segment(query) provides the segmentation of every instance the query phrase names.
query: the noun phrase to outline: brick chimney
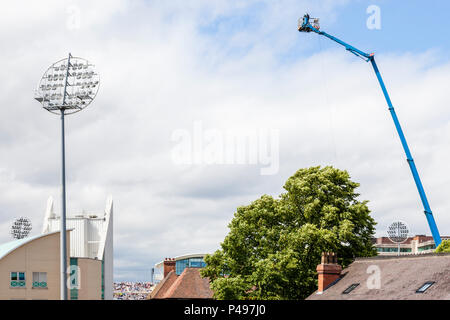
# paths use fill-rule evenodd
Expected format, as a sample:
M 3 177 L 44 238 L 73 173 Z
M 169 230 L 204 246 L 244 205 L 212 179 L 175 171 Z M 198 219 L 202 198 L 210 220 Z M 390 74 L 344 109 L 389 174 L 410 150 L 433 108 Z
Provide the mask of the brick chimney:
M 342 268 L 337 262 L 337 254 L 330 252 L 322 252 L 321 264 L 318 265 L 316 269 L 318 273 L 318 292 L 321 293 L 333 282 L 339 278 L 341 274 Z
M 174 258 L 165 258 L 163 265 L 164 279 L 170 271 L 174 271 L 175 273 L 175 267 L 176 263 Z

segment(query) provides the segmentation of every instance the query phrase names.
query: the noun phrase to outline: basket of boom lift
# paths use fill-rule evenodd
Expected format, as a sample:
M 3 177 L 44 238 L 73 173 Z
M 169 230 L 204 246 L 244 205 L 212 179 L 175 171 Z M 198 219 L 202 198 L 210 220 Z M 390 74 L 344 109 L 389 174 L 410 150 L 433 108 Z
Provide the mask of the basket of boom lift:
M 305 14 L 303 17 L 298 20 L 298 31 L 303 32 L 309 32 L 313 31 L 312 28 L 318 30 L 320 29 L 319 20 L 318 18 L 312 18 L 308 15 L 310 14 Z

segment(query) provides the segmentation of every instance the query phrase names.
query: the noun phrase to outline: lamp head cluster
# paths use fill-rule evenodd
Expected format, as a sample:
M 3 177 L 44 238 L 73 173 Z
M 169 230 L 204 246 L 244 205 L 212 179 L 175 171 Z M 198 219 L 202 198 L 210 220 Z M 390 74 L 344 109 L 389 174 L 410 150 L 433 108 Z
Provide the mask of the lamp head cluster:
M 407 240 L 409 232 L 407 225 L 404 222 L 400 221 L 396 221 L 389 225 L 387 233 L 390 240 L 395 243 L 401 243 Z
M 15 219 L 11 227 L 11 231 L 10 232 L 13 238 L 16 239 L 22 239 L 27 237 L 31 231 L 32 227 L 31 221 L 28 218 L 22 217 Z
M 63 112 L 66 114 L 71 114 L 80 111 L 89 105 L 93 100 L 97 94 L 100 82 L 99 76 L 96 72 L 93 65 L 85 59 L 77 57 L 73 57 L 69 54 L 68 58 L 60 60 L 49 67 L 41 79 L 35 94 L 35 99 L 41 103 L 44 109 L 56 114 Z

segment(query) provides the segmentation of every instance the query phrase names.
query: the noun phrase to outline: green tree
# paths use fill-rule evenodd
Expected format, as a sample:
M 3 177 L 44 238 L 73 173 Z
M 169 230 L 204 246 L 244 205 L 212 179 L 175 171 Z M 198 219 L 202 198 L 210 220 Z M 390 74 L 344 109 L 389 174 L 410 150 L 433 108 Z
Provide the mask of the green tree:
M 450 253 L 450 240 L 443 240 L 440 244 L 436 249 L 435 252 L 440 253 Z
M 303 299 L 317 289 L 317 279 L 316 266 L 320 262 L 321 252 L 332 251 L 338 254 L 339 261 L 345 268 L 355 257 L 372 256 L 377 254 L 371 240 L 375 232 L 374 227 L 376 223 L 371 217 L 366 201 L 357 201 L 359 194 L 354 191 L 360 184 L 351 181 L 348 173 L 330 166 L 322 168 L 318 166 L 299 170 L 284 184 L 285 191 L 278 199 L 265 195 L 248 205 L 237 208 L 229 227 L 229 233 L 221 244 L 221 249 L 205 257 L 206 267 L 201 271 L 202 276 L 210 278 L 212 289 L 217 299 Z

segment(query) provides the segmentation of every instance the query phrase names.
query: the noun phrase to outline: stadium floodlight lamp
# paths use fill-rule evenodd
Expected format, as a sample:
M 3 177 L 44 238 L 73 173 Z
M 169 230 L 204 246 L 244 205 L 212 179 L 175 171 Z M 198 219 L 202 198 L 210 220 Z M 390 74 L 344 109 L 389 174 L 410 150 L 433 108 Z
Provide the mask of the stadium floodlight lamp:
M 62 59 L 49 67 L 42 77 L 35 95 L 35 99 L 41 103 L 44 109 L 52 113 L 60 115 L 62 111 L 66 115 L 80 111 L 88 106 L 95 98 L 99 89 L 99 74 L 94 70 L 94 66 L 86 60 L 78 57 L 74 57 L 69 54 L 69 58 Z M 90 94 L 86 95 L 76 96 L 77 99 L 68 103 L 67 98 L 72 96 L 87 82 L 75 80 L 88 78 L 97 84 L 92 87 Z M 45 99 L 46 94 L 49 90 L 58 94 Z M 83 71 L 74 71 L 83 68 Z
M 62 200 L 60 226 L 60 257 L 61 275 L 60 286 L 61 300 L 67 300 L 67 292 L 66 283 L 67 275 L 66 228 L 66 204 L 65 169 L 65 115 L 69 115 L 80 111 L 87 107 L 95 98 L 99 89 L 99 76 L 96 72 L 93 65 L 88 60 L 78 57 L 74 57 L 69 53 L 68 58 L 60 60 L 50 66 L 42 77 L 35 93 L 35 99 L 42 104 L 43 108 L 50 112 L 61 116 L 62 166 Z M 79 91 L 85 82 L 75 81 L 81 78 L 82 72 L 75 72 L 82 68 L 91 75 L 96 85 L 86 92 Z
M 20 218 L 15 219 L 12 225 L 10 230 L 11 236 L 15 239 L 22 239 L 27 237 L 31 231 L 32 230 L 32 226 L 31 222 L 28 218 L 24 217 L 20 217 Z
M 401 221 L 394 221 L 394 222 L 390 224 L 387 231 L 389 239 L 393 242 L 397 244 L 398 248 L 398 255 L 400 255 L 400 244 L 404 242 L 408 239 L 409 231 L 408 227 L 407 227 L 406 223 L 405 223 Z

